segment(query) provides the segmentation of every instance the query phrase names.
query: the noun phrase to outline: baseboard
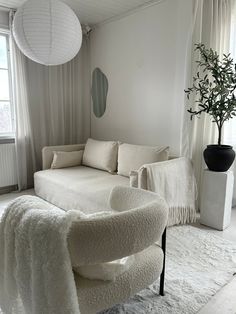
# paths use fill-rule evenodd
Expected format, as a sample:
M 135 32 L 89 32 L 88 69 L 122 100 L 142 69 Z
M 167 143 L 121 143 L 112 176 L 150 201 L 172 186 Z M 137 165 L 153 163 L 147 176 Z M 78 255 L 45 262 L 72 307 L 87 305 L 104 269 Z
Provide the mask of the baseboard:
M 14 186 L 0 187 L 0 195 L 12 192 L 18 190 L 18 186 L 16 185 L 12 185 Z

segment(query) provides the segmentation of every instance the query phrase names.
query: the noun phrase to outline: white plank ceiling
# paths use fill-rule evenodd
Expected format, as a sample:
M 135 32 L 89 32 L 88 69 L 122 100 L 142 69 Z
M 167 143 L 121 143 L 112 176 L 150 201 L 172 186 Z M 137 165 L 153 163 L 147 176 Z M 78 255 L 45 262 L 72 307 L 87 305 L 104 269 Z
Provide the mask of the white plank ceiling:
M 145 5 L 152 3 L 159 2 L 160 0 L 115 0 L 61 0 L 68 4 L 75 12 L 78 16 L 82 24 L 94 25 L 102 23 L 112 18 L 120 16 Z M 16 8 L 22 5 L 26 0 L 0 0 L 0 5 L 12 8 Z

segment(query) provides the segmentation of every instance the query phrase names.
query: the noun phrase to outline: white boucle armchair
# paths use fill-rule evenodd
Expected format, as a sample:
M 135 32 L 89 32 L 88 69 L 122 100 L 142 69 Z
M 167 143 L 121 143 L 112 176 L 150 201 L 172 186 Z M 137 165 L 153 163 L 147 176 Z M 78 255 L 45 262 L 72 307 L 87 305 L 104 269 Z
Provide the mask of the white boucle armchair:
M 86 279 L 75 273 L 75 278 L 80 309 L 82 314 L 92 314 L 110 307 L 118 303 L 125 301 L 136 293 L 153 283 L 162 274 L 161 283 L 164 284 L 163 269 L 164 254 L 162 248 L 155 243 L 161 239 L 167 223 L 168 213 L 168 208 L 166 202 L 156 194 L 148 191 L 126 187 L 118 186 L 113 189 L 109 200 L 111 209 L 116 212 L 112 215 L 85 220 L 74 221 L 68 237 L 69 250 L 73 267 L 77 267 L 90 264 L 96 264 L 110 261 L 133 255 L 135 256 L 135 261 L 127 271 L 120 275 L 113 281 L 90 280 Z M 162 285 L 160 293 L 164 293 Z

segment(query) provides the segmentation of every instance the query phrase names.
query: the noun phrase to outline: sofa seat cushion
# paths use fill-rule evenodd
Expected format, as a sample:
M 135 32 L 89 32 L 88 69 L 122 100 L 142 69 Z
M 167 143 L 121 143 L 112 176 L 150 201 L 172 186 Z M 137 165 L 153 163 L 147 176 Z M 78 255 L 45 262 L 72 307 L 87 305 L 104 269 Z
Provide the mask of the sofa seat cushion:
M 117 175 L 113 175 L 107 172 L 83 166 L 63 169 L 49 169 L 35 173 L 34 178 L 36 195 L 57 206 L 65 210 L 77 209 L 87 213 L 91 213 L 99 211 L 110 210 L 108 203 L 109 196 L 112 188 L 118 185 L 122 185 L 129 186 L 129 179 L 125 177 Z

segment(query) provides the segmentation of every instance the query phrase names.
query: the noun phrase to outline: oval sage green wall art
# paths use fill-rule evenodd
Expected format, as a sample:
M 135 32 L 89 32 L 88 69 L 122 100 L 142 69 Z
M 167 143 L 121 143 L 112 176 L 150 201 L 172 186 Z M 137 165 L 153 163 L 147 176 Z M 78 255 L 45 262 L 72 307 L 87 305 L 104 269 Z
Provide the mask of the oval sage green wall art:
M 108 90 L 108 80 L 105 74 L 98 68 L 97 68 L 93 70 L 92 79 L 92 89 L 91 91 L 93 103 L 93 111 L 95 115 L 95 116 L 99 118 L 103 116 L 106 110 L 106 105 Z

